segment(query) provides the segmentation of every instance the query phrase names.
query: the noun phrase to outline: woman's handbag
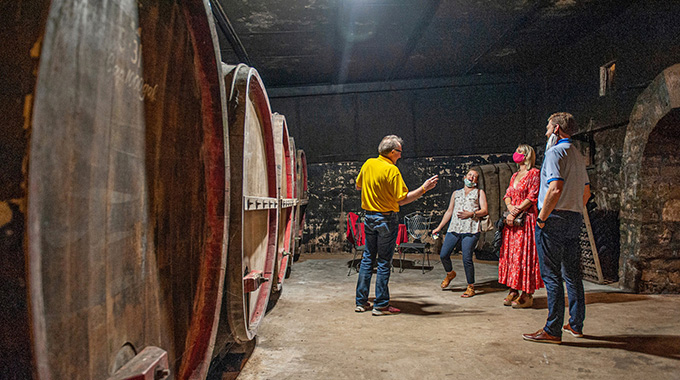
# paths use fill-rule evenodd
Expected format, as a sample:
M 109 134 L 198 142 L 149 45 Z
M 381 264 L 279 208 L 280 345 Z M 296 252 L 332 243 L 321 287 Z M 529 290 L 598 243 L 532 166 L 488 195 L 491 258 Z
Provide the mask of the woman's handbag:
M 522 211 L 521 213 L 516 216 L 513 222 L 513 226 L 523 226 L 525 222 L 526 216 L 526 211 Z M 507 220 L 508 215 L 510 214 L 508 210 L 503 213 L 503 220 Z
M 480 223 L 480 228 L 482 232 L 486 232 L 490 231 L 494 229 L 494 224 L 490 219 L 488 215 L 485 216 L 480 218 L 479 217 Z
M 486 216 L 476 218 L 479 220 L 480 224 L 480 228 L 481 232 L 488 232 L 494 229 L 494 224 L 491 220 L 488 214 Z M 477 198 L 479 204 L 479 190 L 478 188 Z

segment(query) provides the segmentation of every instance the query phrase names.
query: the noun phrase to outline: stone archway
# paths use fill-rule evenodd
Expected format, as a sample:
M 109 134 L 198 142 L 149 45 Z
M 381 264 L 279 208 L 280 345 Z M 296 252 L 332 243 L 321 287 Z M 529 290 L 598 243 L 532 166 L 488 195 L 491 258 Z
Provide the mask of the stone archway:
M 623 163 L 621 171 L 622 192 L 621 197 L 621 235 L 620 284 L 622 288 L 638 292 L 654 293 L 667 292 L 680 293 L 680 174 L 680 64 L 675 64 L 659 74 L 638 98 L 631 114 L 623 149 Z

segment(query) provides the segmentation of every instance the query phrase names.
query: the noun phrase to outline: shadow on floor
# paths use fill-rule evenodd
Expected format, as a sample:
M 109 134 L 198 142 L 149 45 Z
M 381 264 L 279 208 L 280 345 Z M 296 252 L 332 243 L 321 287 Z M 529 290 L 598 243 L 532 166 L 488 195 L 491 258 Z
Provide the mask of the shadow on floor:
M 404 259 L 402 264 L 399 259 L 393 259 L 393 266 L 401 271 L 414 269 L 423 271 L 428 272 L 434 270 L 434 263 L 435 262 L 431 261 L 428 266 L 423 264 L 425 263 L 420 260 L 416 260 Z
M 509 288 L 505 285 L 500 283 L 496 280 L 490 280 L 483 282 L 479 283 L 475 283 L 475 290 L 476 296 L 498 292 L 505 291 Z M 443 291 L 458 292 L 462 293 L 466 290 L 466 286 L 461 287 L 459 286 L 443 289 Z
M 606 336 L 584 335 L 584 339 L 598 342 L 592 342 L 580 340 L 576 342 L 571 341 L 567 342 L 563 341 L 562 345 L 567 346 L 587 348 L 607 348 L 618 349 L 652 355 L 671 359 L 680 360 L 680 336 L 674 335 L 622 335 Z
M 585 294 L 586 301 L 586 305 L 598 303 L 620 303 L 640 301 L 648 299 L 650 297 L 646 295 L 617 292 L 594 292 Z M 532 308 L 537 309 L 547 309 L 547 299 L 544 295 L 540 297 L 535 297 Z M 568 305 L 568 300 L 565 296 L 565 305 Z
M 406 314 L 422 316 L 436 316 L 455 313 L 460 314 L 460 313 L 469 314 L 485 314 L 485 312 L 480 310 L 461 310 L 460 312 L 442 311 L 427 311 L 426 308 L 440 307 L 441 304 L 422 302 L 414 302 L 405 300 L 403 299 L 409 297 L 400 297 L 398 300 L 390 299 L 390 305 L 401 310 L 401 314 Z M 375 298 L 370 297 L 369 302 L 373 303 Z
M 400 271 L 410 269 L 414 269 L 423 271 L 428 272 L 433 270 L 435 262 L 430 262 L 430 265 L 422 265 L 420 261 L 407 259 L 404 259 L 402 264 L 400 260 L 395 258 L 392 262 L 392 266 L 395 271 Z M 354 272 L 358 272 L 359 267 L 361 262 L 361 258 L 356 259 L 347 261 L 347 268 L 355 268 Z M 375 266 L 374 271 L 375 273 Z

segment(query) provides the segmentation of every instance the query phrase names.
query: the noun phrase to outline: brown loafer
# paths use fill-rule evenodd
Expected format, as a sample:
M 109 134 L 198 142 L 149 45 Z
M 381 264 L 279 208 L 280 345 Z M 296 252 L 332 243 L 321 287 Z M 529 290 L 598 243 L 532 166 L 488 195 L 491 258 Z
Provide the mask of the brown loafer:
M 562 329 L 563 332 L 567 332 L 571 334 L 573 337 L 577 338 L 581 338 L 584 336 L 582 332 L 578 332 L 572 328 L 569 324 L 565 324 Z
M 524 340 L 535 342 L 544 343 L 561 344 L 561 337 L 553 336 L 549 334 L 542 329 L 541 329 L 536 332 L 531 334 L 522 334 Z

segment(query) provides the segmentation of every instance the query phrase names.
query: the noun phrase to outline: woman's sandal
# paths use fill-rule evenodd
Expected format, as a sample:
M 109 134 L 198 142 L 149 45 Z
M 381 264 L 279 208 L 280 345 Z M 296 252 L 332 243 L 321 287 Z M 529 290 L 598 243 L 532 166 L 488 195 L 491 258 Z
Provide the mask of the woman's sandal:
M 512 303 L 512 308 L 531 308 L 533 304 L 533 295 L 524 293 L 524 294 L 514 301 Z
M 503 302 L 503 305 L 506 306 L 511 306 L 513 302 L 513 301 L 517 300 L 519 296 L 519 292 L 513 291 L 511 291 L 505 298 Z
M 469 298 L 475 296 L 475 294 L 474 285 L 468 285 L 466 291 L 460 296 L 464 298 Z

